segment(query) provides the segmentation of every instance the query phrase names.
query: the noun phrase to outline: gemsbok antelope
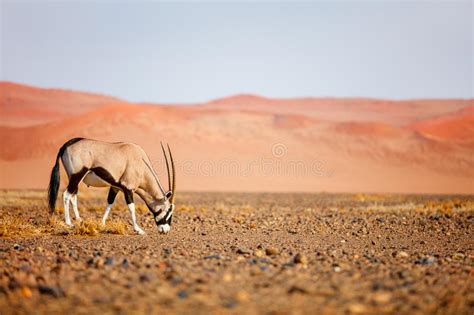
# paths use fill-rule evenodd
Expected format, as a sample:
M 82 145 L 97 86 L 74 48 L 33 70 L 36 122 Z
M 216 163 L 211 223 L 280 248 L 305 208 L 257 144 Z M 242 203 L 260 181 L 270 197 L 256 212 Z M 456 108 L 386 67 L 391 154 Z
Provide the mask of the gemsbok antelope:
M 166 193 L 155 172 L 147 155 L 140 146 L 130 143 L 111 143 L 81 138 L 75 138 L 68 141 L 60 148 L 56 158 L 56 162 L 52 170 L 48 189 L 49 207 L 52 213 L 54 213 L 60 182 L 59 158 L 61 160 L 69 180 L 67 187 L 63 194 L 64 213 L 66 225 L 72 226 L 69 211 L 69 204 L 71 202 L 76 220 L 81 220 L 77 206 L 77 196 L 79 183 L 83 181 L 87 186 L 100 187 L 110 187 L 107 200 L 108 204 L 102 219 L 104 226 L 116 196 L 119 191 L 123 192 L 130 212 L 134 230 L 139 234 L 146 234 L 136 223 L 135 205 L 133 197 L 135 192 L 142 198 L 153 215 L 160 233 L 169 233 L 174 209 L 176 183 L 174 162 L 169 146 L 167 145 L 169 157 L 171 162 L 172 178 L 170 172 L 170 165 L 162 143 L 161 147 L 166 161 L 169 189 Z

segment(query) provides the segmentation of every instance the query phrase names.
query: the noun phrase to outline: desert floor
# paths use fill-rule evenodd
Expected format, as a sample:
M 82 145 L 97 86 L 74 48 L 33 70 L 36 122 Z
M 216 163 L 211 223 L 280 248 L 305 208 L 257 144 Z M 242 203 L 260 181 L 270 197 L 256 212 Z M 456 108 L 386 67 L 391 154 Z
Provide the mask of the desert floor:
M 171 232 L 167 235 L 159 235 L 150 213 L 141 204 L 138 215 L 140 224 L 148 233 L 144 236 L 135 235 L 129 223 L 129 214 L 120 194 L 108 223 L 104 228 L 98 223 L 103 212 L 107 191 L 82 190 L 79 195 L 79 209 L 84 220 L 71 230 L 64 227 L 61 213 L 50 216 L 47 211 L 44 191 L 17 191 L 1 190 L 0 198 L 0 314 L 44 313 L 53 314 L 137 314 L 206 313 L 271 314 L 474 314 L 474 196 L 413 196 L 346 194 L 182 193 L 177 198 L 177 207 Z M 58 197 L 58 208 L 63 208 Z

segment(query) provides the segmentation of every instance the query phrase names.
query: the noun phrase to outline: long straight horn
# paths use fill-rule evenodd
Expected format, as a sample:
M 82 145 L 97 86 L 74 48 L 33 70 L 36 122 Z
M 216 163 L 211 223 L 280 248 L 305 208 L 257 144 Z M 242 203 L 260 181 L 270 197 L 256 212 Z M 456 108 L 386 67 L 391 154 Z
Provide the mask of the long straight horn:
M 168 182 L 168 186 L 170 191 L 172 191 L 171 188 L 171 177 L 169 168 L 169 164 L 165 150 L 163 145 L 162 142 L 160 142 L 162 150 L 166 163 L 167 170 Z M 169 150 L 169 147 L 168 148 Z
M 176 194 L 176 175 L 174 162 L 173 158 L 169 145 L 167 144 L 168 151 L 170 156 L 172 169 L 172 175 L 173 179 L 172 183 L 172 190 L 171 188 L 172 194 L 171 198 L 171 203 L 174 203 L 175 198 Z

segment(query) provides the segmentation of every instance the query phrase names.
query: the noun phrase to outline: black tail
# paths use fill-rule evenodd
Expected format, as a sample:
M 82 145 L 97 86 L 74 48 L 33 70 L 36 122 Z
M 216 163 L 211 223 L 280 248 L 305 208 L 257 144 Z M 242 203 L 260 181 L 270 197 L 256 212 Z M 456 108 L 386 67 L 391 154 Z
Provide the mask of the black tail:
M 48 196 L 49 208 L 51 213 L 54 213 L 55 209 L 55 206 L 59 188 L 60 182 L 60 178 L 59 159 L 60 157 L 59 152 L 56 159 L 56 162 L 51 172 L 50 180 L 48 188 Z
M 56 162 L 51 172 L 50 180 L 48 188 L 48 200 L 50 212 L 54 214 L 56 201 L 59 189 L 60 183 L 60 171 L 59 160 L 64 153 L 67 147 L 83 139 L 84 138 L 74 138 L 63 144 L 58 153 L 56 158 Z

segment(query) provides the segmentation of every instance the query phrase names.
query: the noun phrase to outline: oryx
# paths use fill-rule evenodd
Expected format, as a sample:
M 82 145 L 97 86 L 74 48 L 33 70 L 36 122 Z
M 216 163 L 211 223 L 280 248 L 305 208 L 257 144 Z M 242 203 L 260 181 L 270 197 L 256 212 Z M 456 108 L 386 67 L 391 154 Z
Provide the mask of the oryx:
M 70 226 L 69 204 L 71 201 L 76 220 L 80 220 L 77 204 L 77 195 L 79 183 L 83 181 L 86 185 L 96 187 L 110 187 L 107 200 L 108 203 L 102 221 L 104 225 L 111 209 L 116 196 L 119 191 L 123 191 L 131 216 L 134 230 L 141 235 L 145 232 L 139 227 L 136 221 L 135 206 L 132 194 L 137 193 L 144 201 L 149 209 L 153 214 L 160 233 L 169 233 L 174 208 L 175 192 L 176 185 L 174 161 L 169 146 L 167 146 L 171 162 L 172 179 L 168 159 L 162 143 L 161 146 L 166 162 L 168 177 L 169 190 L 165 193 L 147 155 L 141 147 L 132 143 L 113 143 L 81 138 L 75 138 L 68 141 L 60 148 L 56 158 L 56 162 L 52 170 L 48 189 L 49 205 L 50 211 L 54 212 L 60 182 L 59 161 L 60 158 L 68 176 L 69 181 L 63 196 L 65 223 Z

